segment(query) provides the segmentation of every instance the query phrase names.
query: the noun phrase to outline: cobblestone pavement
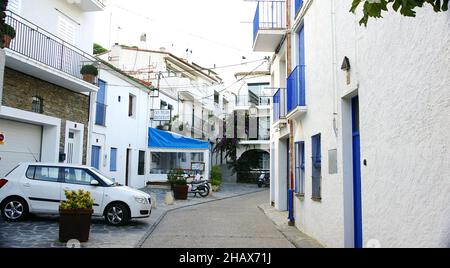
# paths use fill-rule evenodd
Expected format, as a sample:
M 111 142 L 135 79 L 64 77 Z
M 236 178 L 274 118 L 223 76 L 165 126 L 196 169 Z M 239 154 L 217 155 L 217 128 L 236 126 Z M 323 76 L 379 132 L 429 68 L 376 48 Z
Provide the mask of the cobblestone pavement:
M 256 185 L 238 184 L 223 184 L 221 192 L 215 193 L 206 198 L 197 198 L 190 196 L 187 201 L 177 201 L 172 205 L 168 205 L 164 204 L 164 198 L 169 189 L 148 188 L 140 189 L 150 194 L 156 198 L 156 209 L 153 209 L 151 217 L 146 219 L 136 220 L 131 221 L 128 225 L 120 227 L 114 227 L 105 224 L 102 218 L 94 218 L 92 223 L 89 243 L 82 243 L 79 247 L 94 248 L 130 248 L 138 246 L 144 241 L 148 234 L 169 210 L 190 206 L 254 192 L 261 191 Z M 9 223 L 0 218 L 0 247 L 17 248 L 55 248 L 66 247 L 66 244 L 58 242 L 58 234 L 59 230 L 58 217 L 54 216 L 38 216 L 32 215 L 27 221 L 16 223 Z

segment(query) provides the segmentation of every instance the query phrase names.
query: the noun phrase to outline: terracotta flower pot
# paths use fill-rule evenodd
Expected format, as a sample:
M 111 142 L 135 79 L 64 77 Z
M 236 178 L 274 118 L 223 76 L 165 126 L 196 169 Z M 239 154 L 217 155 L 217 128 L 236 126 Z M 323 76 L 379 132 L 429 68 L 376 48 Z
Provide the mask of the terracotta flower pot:
M 92 84 L 96 83 L 95 82 L 95 78 L 97 77 L 91 74 L 83 74 L 83 80 Z
M 4 48 L 9 48 L 12 40 L 12 37 L 8 35 L 3 35 L 3 41 L 4 45 L 3 43 Z
M 60 209 L 59 212 L 60 216 L 59 221 L 59 238 L 60 242 L 66 242 L 72 239 L 75 239 L 81 242 L 87 242 L 89 239 L 90 230 L 91 222 L 91 217 L 93 213 L 93 210 L 86 209 L 74 210 L 66 210 Z
M 173 190 L 174 194 L 174 198 L 177 200 L 187 200 L 189 186 L 187 185 L 175 185 Z

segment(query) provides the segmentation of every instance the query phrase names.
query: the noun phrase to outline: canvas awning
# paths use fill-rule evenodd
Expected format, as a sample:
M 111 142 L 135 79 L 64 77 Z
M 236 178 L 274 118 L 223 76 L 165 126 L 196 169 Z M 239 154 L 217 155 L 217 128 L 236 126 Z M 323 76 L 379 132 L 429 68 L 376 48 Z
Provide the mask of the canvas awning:
M 209 150 L 209 142 L 195 139 L 189 137 L 185 137 L 175 133 L 161 130 L 153 128 L 149 128 L 149 140 L 148 144 L 150 148 L 173 149 L 194 149 Z

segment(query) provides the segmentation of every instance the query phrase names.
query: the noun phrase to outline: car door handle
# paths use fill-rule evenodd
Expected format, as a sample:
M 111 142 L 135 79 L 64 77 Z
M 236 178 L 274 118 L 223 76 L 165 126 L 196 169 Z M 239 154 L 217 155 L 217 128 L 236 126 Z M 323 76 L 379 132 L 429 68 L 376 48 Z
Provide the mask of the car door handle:
M 31 187 L 31 184 L 27 183 L 24 183 L 23 186 L 26 187 Z

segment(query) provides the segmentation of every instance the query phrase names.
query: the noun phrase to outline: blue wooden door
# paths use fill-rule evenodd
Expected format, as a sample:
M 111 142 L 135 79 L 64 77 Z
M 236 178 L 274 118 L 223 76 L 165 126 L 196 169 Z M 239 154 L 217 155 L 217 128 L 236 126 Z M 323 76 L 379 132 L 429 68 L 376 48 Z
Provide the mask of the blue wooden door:
M 362 208 L 361 185 L 361 164 L 360 141 L 360 134 L 359 111 L 359 97 L 352 98 L 352 123 L 353 145 L 353 184 L 354 206 L 354 242 L 355 248 L 363 248 L 362 225 Z
M 92 146 L 91 159 L 91 166 L 97 169 L 100 169 L 100 157 L 101 147 L 97 146 Z

